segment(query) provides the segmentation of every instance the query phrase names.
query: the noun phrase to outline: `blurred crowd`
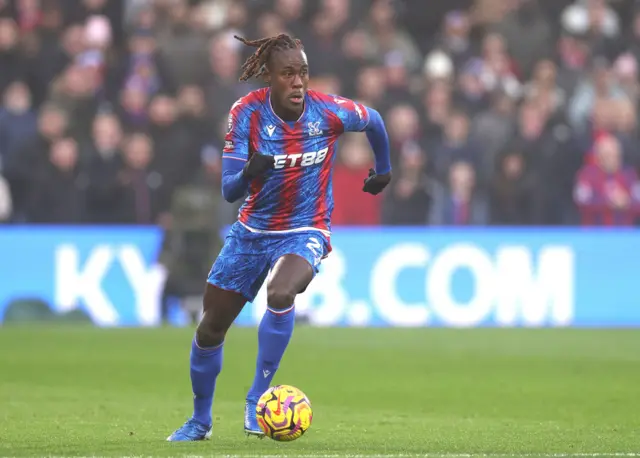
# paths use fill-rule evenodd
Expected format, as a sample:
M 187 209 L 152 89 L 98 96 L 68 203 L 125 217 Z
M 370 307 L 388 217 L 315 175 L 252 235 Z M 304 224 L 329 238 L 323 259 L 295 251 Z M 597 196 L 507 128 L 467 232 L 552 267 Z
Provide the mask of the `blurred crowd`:
M 579 0 L 449 0 L 445 1 L 403 0 L 0 0 L 0 221 L 15 223 L 161 224 L 167 231 L 195 236 L 233 222 L 238 207 L 220 199 L 220 155 L 228 109 L 235 100 L 261 85 L 260 81 L 241 83 L 237 81 L 243 61 L 252 51 L 231 37 L 236 33 L 253 39 L 287 31 L 302 39 L 311 64 L 311 88 L 353 98 L 382 112 L 391 139 L 394 180 L 385 194 L 374 198 L 360 191 L 373 159 L 365 135 L 347 134 L 341 142 L 334 177 L 334 225 L 635 225 L 640 215 L 640 138 L 638 133 L 640 34 L 640 6 L 631 1 Z M 185 244 L 183 236 L 167 243 Z

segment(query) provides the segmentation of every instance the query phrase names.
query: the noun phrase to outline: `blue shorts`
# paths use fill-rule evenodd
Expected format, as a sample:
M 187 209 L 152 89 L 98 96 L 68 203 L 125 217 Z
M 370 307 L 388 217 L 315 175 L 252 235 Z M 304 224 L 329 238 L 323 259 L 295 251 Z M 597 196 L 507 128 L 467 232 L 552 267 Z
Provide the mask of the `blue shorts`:
M 321 261 L 330 251 L 328 239 L 319 231 L 307 230 L 298 232 L 276 233 L 257 233 L 251 231 L 236 221 L 226 237 L 222 250 L 213 265 L 208 277 L 208 282 L 218 288 L 242 294 L 249 302 L 253 301 L 265 280 L 270 270 L 281 256 L 292 254 L 302 257 L 312 266 L 314 277 L 317 272 Z

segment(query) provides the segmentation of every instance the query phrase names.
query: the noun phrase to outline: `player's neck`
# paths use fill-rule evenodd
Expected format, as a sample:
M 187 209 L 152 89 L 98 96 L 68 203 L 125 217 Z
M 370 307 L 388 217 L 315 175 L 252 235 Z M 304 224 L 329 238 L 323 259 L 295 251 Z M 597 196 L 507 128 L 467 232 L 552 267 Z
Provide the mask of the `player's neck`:
M 273 112 L 282 120 L 286 122 L 295 122 L 299 120 L 303 113 L 305 108 L 304 102 L 299 110 L 291 110 L 283 107 L 278 104 L 274 99 L 270 97 L 270 101 Z

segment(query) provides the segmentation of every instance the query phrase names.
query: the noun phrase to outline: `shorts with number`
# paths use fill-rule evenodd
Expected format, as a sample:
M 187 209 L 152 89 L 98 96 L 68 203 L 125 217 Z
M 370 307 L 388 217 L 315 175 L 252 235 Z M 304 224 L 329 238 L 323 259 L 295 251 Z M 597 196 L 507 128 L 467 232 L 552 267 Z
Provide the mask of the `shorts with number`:
M 265 280 L 270 270 L 281 256 L 292 254 L 303 258 L 313 267 L 313 275 L 317 274 L 321 260 L 326 257 L 330 250 L 329 240 L 320 232 L 315 230 L 308 230 L 296 232 L 272 233 L 264 233 L 252 232 L 237 221 L 232 227 L 227 237 L 220 253 L 213 265 L 208 277 L 208 283 L 225 290 L 232 291 L 242 294 L 249 302 L 253 301 Z

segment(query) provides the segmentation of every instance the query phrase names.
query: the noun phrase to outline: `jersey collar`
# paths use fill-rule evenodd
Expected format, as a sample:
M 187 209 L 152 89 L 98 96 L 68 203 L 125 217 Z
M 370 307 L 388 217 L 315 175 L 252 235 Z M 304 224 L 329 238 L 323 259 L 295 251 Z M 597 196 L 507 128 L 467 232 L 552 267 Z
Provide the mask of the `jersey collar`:
M 272 106 L 270 96 L 271 92 L 271 88 L 267 88 L 267 103 L 270 113 L 284 125 L 284 126 L 289 127 L 289 123 L 285 121 L 276 114 Z M 308 92 L 305 92 L 304 99 L 304 107 L 303 111 L 300 116 L 293 124 L 295 124 L 299 122 L 303 119 L 306 114 L 309 105 L 308 96 Z

